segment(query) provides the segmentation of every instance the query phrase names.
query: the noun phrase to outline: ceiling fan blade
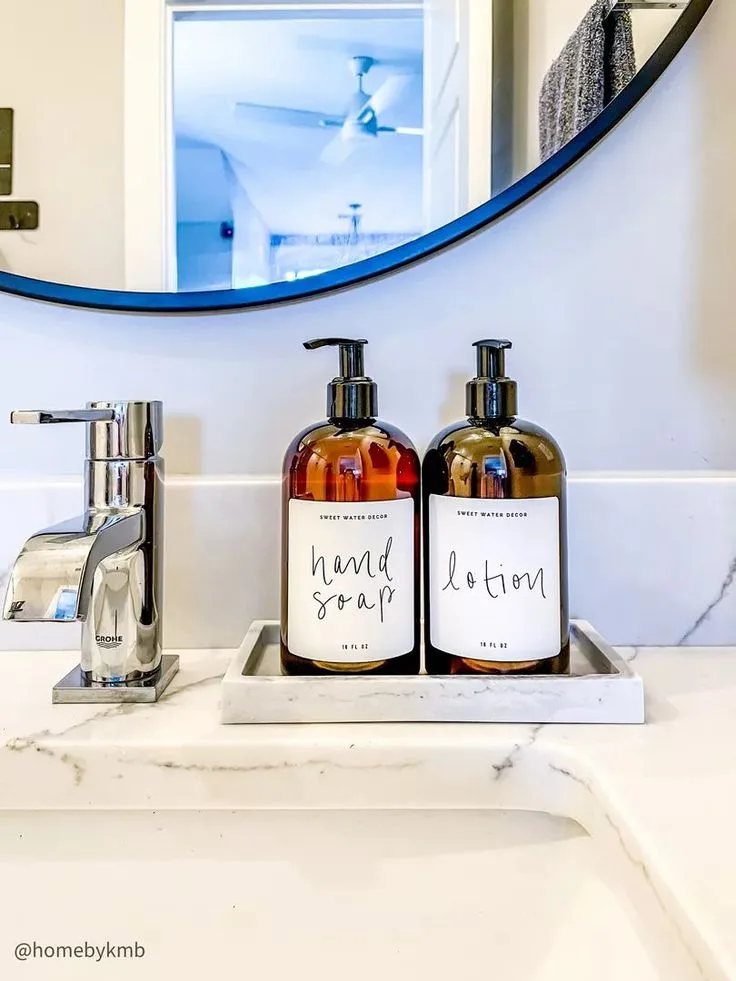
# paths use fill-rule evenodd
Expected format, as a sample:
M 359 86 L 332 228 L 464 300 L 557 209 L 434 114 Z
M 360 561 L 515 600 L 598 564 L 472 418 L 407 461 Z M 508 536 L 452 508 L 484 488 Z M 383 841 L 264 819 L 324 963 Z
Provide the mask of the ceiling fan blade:
M 401 55 L 397 50 L 396 56 L 379 57 L 375 58 L 374 64 L 378 66 L 395 70 L 401 74 L 410 75 L 421 74 L 423 69 L 423 60 L 422 55 L 418 53 Z
M 335 167 L 339 166 L 347 161 L 357 148 L 356 142 L 352 140 L 344 140 L 342 133 L 338 133 L 326 146 L 323 151 L 320 158 L 322 162 Z
M 397 74 L 390 77 L 382 84 L 376 92 L 371 95 L 361 110 L 361 115 L 370 109 L 379 117 L 398 101 L 410 82 L 410 76 Z
M 423 128 L 407 127 L 390 127 L 378 126 L 378 133 L 390 133 L 409 136 L 421 137 L 425 136 Z
M 305 110 L 243 102 L 237 102 L 235 108 L 236 116 L 244 120 L 266 124 L 313 128 L 321 128 L 327 126 L 342 126 L 344 119 L 328 114 Z
M 356 43 L 355 38 L 329 38 L 317 35 L 305 34 L 298 37 L 296 43 L 299 49 L 313 52 L 340 55 L 347 60 L 355 55 L 373 58 L 373 64 L 413 74 L 421 73 L 423 64 L 422 53 L 408 48 L 403 48 L 371 43 Z

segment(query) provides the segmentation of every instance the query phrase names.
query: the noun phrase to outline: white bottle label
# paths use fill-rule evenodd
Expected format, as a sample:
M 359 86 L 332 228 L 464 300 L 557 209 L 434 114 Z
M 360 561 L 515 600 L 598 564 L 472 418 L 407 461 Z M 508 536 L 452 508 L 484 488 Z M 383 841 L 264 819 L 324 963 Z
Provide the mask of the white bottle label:
M 288 645 L 291 652 L 300 657 L 327 662 L 352 663 L 382 660 L 406 654 L 413 649 L 415 640 L 414 502 L 411 498 L 390 501 L 361 503 L 331 503 L 294 500 L 289 501 L 288 560 Z
M 533 499 L 472 499 L 431 495 L 429 502 L 430 633 L 432 646 L 451 654 L 483 661 L 516 662 L 549 657 L 559 653 L 561 626 L 560 595 L 560 525 L 559 502 L 556 497 Z

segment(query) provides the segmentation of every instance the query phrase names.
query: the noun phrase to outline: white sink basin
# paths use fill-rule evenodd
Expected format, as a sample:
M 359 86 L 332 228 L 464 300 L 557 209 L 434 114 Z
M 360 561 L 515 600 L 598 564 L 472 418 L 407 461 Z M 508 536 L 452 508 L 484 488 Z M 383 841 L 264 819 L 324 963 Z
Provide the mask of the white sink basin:
M 83 977 L 152 979 L 249 978 L 261 981 L 449 981 L 618 981 L 687 981 L 702 977 L 640 868 L 609 842 L 600 843 L 572 821 L 532 812 L 491 810 L 299 811 L 224 811 L 33 811 L 0 813 L 0 880 L 3 896 L 0 923 L 0 976 L 5 981 L 80 981 Z M 69 957 L 14 959 L 15 944 L 103 946 L 141 944 L 146 954 L 133 965 L 109 957 L 94 968 Z

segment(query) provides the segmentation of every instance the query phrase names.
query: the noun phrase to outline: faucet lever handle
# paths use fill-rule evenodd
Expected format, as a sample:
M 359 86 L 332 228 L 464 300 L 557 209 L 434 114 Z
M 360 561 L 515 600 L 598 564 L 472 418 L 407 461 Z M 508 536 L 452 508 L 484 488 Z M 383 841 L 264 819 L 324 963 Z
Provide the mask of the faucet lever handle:
M 11 413 L 10 420 L 13 424 L 39 425 L 77 422 L 86 424 L 86 458 L 90 461 L 133 460 L 148 460 L 158 456 L 163 442 L 163 406 L 161 401 L 99 401 L 88 403 L 84 409 L 64 410 L 18 410 Z
M 11 424 L 50 424 L 80 422 L 89 423 L 112 423 L 115 419 L 115 411 L 111 409 L 56 410 L 16 410 L 12 412 L 10 418 Z

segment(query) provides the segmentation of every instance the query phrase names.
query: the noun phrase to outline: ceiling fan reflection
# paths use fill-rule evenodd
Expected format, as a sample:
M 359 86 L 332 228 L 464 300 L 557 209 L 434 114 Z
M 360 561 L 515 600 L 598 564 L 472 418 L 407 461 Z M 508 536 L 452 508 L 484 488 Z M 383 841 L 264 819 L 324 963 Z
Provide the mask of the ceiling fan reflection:
M 363 146 L 383 135 L 422 137 L 425 131 L 420 127 L 393 126 L 381 125 L 379 118 L 398 102 L 411 82 L 411 75 L 404 73 L 393 74 L 372 94 L 365 91 L 364 80 L 371 69 L 381 62 L 369 56 L 354 56 L 349 63 L 351 72 L 356 79 L 357 87 L 342 116 L 279 106 L 271 106 L 245 102 L 236 102 L 236 111 L 239 117 L 253 121 L 281 125 L 340 130 L 322 151 L 321 161 L 337 167 Z

